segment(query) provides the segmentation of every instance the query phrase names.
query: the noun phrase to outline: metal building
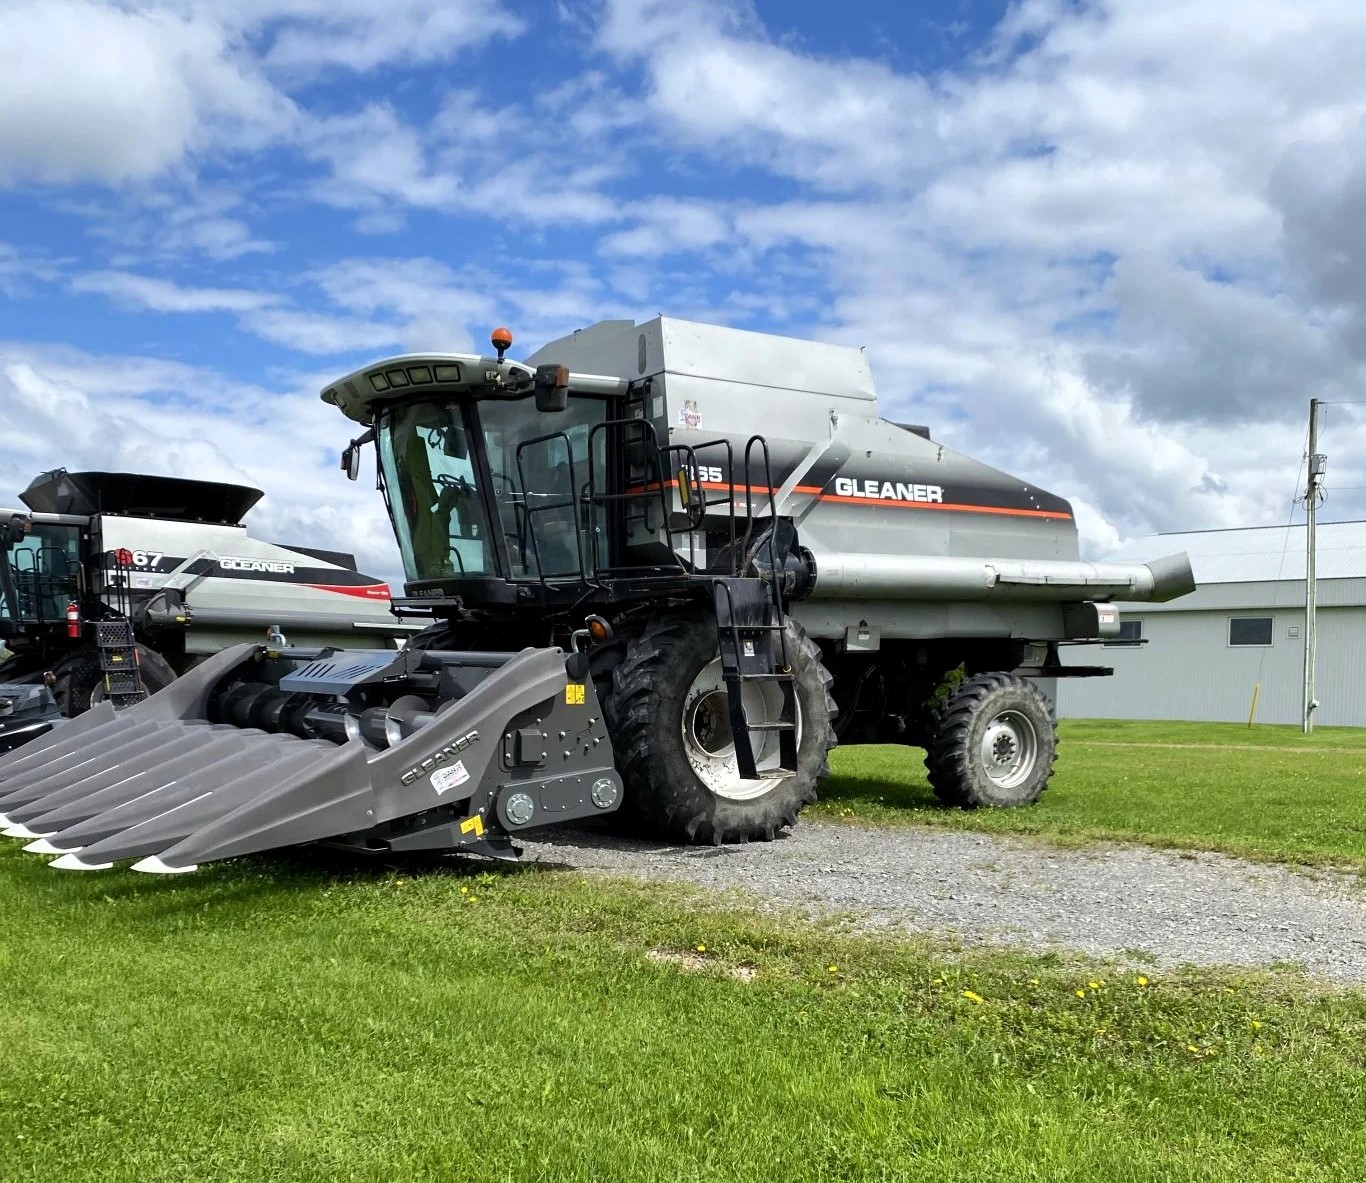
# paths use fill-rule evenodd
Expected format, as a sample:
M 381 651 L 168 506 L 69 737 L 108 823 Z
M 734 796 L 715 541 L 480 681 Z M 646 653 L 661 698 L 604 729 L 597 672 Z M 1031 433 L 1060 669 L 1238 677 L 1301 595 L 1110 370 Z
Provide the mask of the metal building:
M 1060 716 L 1205 721 L 1247 721 L 1258 684 L 1256 718 L 1258 722 L 1300 723 L 1304 653 L 1305 529 L 1302 525 L 1152 535 L 1127 546 L 1110 557 L 1115 561 L 1142 561 L 1183 549 L 1189 554 L 1198 586 L 1196 592 L 1167 604 L 1121 604 L 1121 638 L 1089 650 L 1089 660 L 1115 668 L 1113 678 L 1058 683 L 1058 707 Z M 1366 521 L 1319 524 L 1317 532 L 1318 641 L 1316 725 L 1366 726 Z

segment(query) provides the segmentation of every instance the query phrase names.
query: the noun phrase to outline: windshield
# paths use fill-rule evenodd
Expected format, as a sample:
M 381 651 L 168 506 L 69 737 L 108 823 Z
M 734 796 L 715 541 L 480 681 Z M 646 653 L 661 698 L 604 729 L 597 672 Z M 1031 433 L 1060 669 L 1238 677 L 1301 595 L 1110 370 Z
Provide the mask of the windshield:
M 412 403 L 393 408 L 383 416 L 378 437 L 380 464 L 407 579 L 413 581 L 465 575 L 490 576 L 495 570 L 484 509 L 478 490 L 478 480 L 470 453 L 468 427 L 464 411 L 458 404 Z
M 533 400 L 482 401 L 477 408 L 492 484 L 492 498 L 482 498 L 480 469 L 470 444 L 474 409 L 457 402 L 405 403 L 388 409 L 380 419 L 378 435 L 380 470 L 388 493 L 407 581 L 492 576 L 499 571 L 498 552 L 505 554 L 509 579 L 578 578 L 606 554 L 595 554 L 592 539 L 581 534 L 576 524 L 582 511 L 571 503 L 587 492 L 590 428 L 606 419 L 605 401 L 573 397 L 566 412 L 538 413 Z M 601 431 L 593 440 L 600 481 L 605 444 Z M 605 509 L 595 513 L 594 533 L 605 529 Z
M 67 604 L 79 595 L 78 584 L 80 569 L 80 527 L 72 525 L 33 522 L 29 535 L 0 554 L 0 562 L 7 563 L 9 579 L 0 579 L 0 618 L 9 620 L 42 621 L 63 620 Z M 6 590 L 12 587 L 16 604 Z

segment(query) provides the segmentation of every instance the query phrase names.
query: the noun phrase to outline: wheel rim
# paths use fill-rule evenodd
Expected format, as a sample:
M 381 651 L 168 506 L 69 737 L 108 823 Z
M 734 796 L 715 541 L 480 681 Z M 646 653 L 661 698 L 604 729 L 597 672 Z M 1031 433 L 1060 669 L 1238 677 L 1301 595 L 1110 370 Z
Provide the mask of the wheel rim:
M 760 797 L 775 787 L 780 766 L 780 732 L 751 731 L 751 742 L 759 778 L 745 779 L 740 776 L 729 716 L 729 700 L 719 656 L 700 671 L 685 695 L 682 722 L 682 734 L 687 760 L 703 784 L 716 795 L 740 802 Z M 747 683 L 742 688 L 742 699 L 750 725 L 778 722 L 782 713 L 782 688 L 774 681 Z M 796 739 L 799 749 L 801 741 L 801 707 L 798 699 Z
M 982 764 L 987 776 L 1000 788 L 1016 788 L 1030 778 L 1038 762 L 1039 738 L 1034 723 L 1023 713 L 1007 709 L 991 719 L 984 730 L 979 750 Z

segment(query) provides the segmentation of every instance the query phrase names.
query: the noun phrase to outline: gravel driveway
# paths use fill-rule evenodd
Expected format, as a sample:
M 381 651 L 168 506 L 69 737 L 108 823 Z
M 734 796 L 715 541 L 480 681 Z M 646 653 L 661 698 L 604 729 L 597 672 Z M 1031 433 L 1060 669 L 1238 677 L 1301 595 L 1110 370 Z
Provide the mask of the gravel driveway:
M 685 848 L 639 843 L 587 832 L 552 831 L 526 845 L 526 858 L 645 880 L 666 880 L 719 888 L 741 888 L 761 898 L 823 911 L 854 912 L 869 926 L 954 934 L 964 942 L 1075 950 L 1098 955 L 1147 954 L 1166 967 L 1186 963 L 1249 966 L 1294 962 L 1316 976 L 1366 983 L 1366 897 L 1352 876 L 1326 875 L 1313 880 L 1290 871 L 1207 854 L 1192 856 L 1137 847 L 1098 847 L 1068 851 L 1016 839 L 930 828 L 874 829 L 805 821 L 788 836 L 770 844 L 713 848 Z

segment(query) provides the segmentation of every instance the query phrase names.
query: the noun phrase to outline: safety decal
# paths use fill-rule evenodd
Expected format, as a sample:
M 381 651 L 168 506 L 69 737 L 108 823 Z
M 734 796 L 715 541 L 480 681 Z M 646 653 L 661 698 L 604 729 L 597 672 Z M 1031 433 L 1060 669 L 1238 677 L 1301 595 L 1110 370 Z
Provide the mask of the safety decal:
M 586 692 L 585 683 L 571 683 L 566 684 L 565 693 L 565 705 L 586 705 Z
M 462 761 L 457 761 L 452 765 L 445 768 L 439 768 L 430 775 L 430 782 L 438 795 L 442 795 L 449 790 L 465 783 L 470 779 L 470 774 L 465 767 Z
M 477 837 L 482 837 L 484 830 L 482 818 L 478 813 L 460 822 L 460 832 L 463 834 L 473 833 Z

